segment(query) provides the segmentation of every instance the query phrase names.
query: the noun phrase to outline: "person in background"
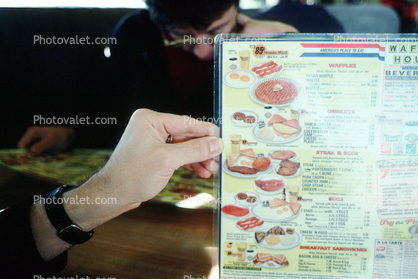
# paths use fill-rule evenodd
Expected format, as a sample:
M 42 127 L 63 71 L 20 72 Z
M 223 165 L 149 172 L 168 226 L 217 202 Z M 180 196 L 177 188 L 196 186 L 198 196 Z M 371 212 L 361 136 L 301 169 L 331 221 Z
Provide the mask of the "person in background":
M 392 7 L 396 11 L 399 16 L 401 20 L 401 28 L 400 33 L 416 33 L 418 28 L 417 24 L 418 16 L 418 0 L 380 0 L 380 3 Z
M 253 15 L 253 18 L 263 20 L 268 20 L 279 21 L 294 26 L 301 33 L 343 33 L 345 32 L 343 27 L 325 8 L 320 5 L 308 5 L 298 0 L 281 0 L 278 4 L 266 11 Z
M 111 102 L 111 115 L 118 118 L 118 126 L 103 126 L 97 140 L 107 142 L 111 148 L 115 145 L 132 112 L 138 107 L 207 119 L 213 116 L 213 64 L 214 50 L 213 39 L 215 35 L 222 33 L 273 33 L 298 32 L 294 27 L 280 22 L 250 19 L 239 11 L 239 0 L 147 0 L 148 9 L 140 10 L 123 18 L 116 27 L 112 36 L 117 39 L 117 44 L 111 45 L 111 54 L 110 59 L 113 75 L 110 85 L 115 93 Z M 66 148 L 69 142 L 68 138 L 73 136 L 70 131 L 53 128 L 34 127 L 28 130 L 19 143 L 18 147 L 29 148 L 33 152 L 39 154 L 51 148 L 58 149 Z M 202 44 L 192 44 L 186 39 L 191 37 Z
M 219 170 L 219 155 L 223 149 L 223 143 L 219 136 L 219 128 L 211 123 L 198 122 L 193 119 L 141 109 L 133 114 L 115 150 L 106 165 L 83 185 L 71 191 L 66 191 L 67 187 L 61 187 L 49 193 L 46 197 L 56 201 L 61 197 L 68 201 L 72 199 L 93 201 L 97 198 L 109 198 L 116 199 L 116 204 L 74 203 L 64 203 L 60 205 L 56 202 L 42 204 L 31 199 L 0 212 L 0 246 L 1 278 L 34 278 L 34 275 L 48 275 L 56 273 L 65 267 L 67 260 L 66 250 L 73 245 L 84 243 L 93 236 L 93 229 L 125 212 L 138 207 L 142 203 L 152 198 L 164 188 L 174 171 L 181 166 L 192 169 L 200 176 L 206 178 Z

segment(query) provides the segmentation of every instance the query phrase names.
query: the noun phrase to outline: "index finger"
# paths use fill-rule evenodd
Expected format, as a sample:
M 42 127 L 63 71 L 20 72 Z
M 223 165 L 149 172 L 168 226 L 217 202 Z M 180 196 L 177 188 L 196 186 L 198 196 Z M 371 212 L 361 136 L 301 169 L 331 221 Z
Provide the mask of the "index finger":
M 219 127 L 210 122 L 206 122 L 195 119 L 188 116 L 181 116 L 170 114 L 160 114 L 160 123 L 165 132 L 174 136 L 191 137 L 199 137 L 212 136 L 219 137 L 220 131 Z

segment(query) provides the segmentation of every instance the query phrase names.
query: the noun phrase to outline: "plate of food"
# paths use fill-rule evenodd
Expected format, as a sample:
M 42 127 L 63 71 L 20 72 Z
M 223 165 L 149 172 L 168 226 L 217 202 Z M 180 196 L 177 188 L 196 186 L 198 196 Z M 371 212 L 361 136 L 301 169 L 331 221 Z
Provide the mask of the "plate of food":
M 282 65 L 278 65 L 277 63 L 273 61 L 268 61 L 270 62 L 261 62 L 256 64 L 252 67 L 252 71 L 259 77 L 262 78 L 273 77 L 277 76 L 281 73 L 283 69 Z
M 301 243 L 302 239 L 301 235 L 293 228 L 283 228 L 278 225 L 269 229 L 260 230 L 256 230 L 253 236 L 254 242 L 263 247 L 270 249 L 280 250 L 293 248 Z
M 237 221 L 239 222 L 236 222 L 236 226 L 241 230 L 248 231 L 256 231 L 262 229 L 262 228 L 264 225 L 264 221 L 256 217 L 251 217 L 247 218 L 244 218 Z
M 247 207 L 239 205 L 227 204 L 229 205 L 226 205 L 222 206 L 221 210 L 223 215 L 224 216 L 231 219 L 240 219 L 248 217 L 250 213 L 249 209 Z
M 275 174 L 267 174 L 257 177 L 257 178 L 254 182 L 254 186 L 255 190 L 261 194 L 266 195 L 275 195 L 283 192 L 287 185 L 286 179 L 283 177 L 279 175 Z
M 408 233 L 412 236 L 414 237 L 418 237 L 418 225 L 414 225 L 412 226 L 408 229 Z
M 255 73 L 251 71 L 247 70 L 237 69 L 239 70 L 234 70 L 226 72 L 223 77 L 223 81 L 226 85 L 230 87 L 239 89 L 248 88 L 252 86 L 257 80 L 257 77 Z
M 284 160 L 287 160 L 294 161 L 298 158 L 298 154 L 295 152 L 290 150 L 282 149 L 276 149 L 268 152 L 267 155 L 273 162 L 279 163 Z
M 304 97 L 305 93 L 305 89 L 302 84 L 292 79 L 286 78 L 274 77 L 276 78 L 269 78 L 261 80 L 257 82 L 252 85 L 249 91 L 250 98 L 255 102 L 262 105 L 268 105 L 276 107 L 287 106 L 291 104 L 296 102 L 300 102 Z
M 286 177 L 295 177 L 299 175 L 303 172 L 303 167 L 299 164 L 301 163 L 291 161 L 289 160 L 282 160 L 279 165 L 276 166 L 274 171 L 279 175 Z
M 289 264 L 287 259 L 285 255 L 281 254 L 275 254 L 275 255 L 264 253 L 257 253 L 254 259 L 253 263 L 261 267 L 270 268 L 281 268 L 288 265 Z
M 258 119 L 258 115 L 254 112 L 247 110 L 241 110 L 233 113 L 230 117 L 232 123 L 237 126 L 242 127 L 251 127 L 256 123 Z
M 287 143 L 292 142 L 300 138 L 303 134 L 303 130 L 298 120 L 296 119 L 291 119 L 289 120 L 283 117 L 278 114 L 274 114 L 270 119 L 266 125 L 262 126 L 258 124 L 254 125 L 252 132 L 255 139 L 262 142 L 269 144 Z
M 273 163 L 268 157 L 262 156 L 257 158 L 256 154 L 252 148 L 248 148 L 240 151 L 239 153 L 233 153 L 229 154 L 224 162 L 222 167 L 225 172 L 233 176 L 242 178 L 246 178 L 257 177 L 260 175 L 270 173 L 273 169 Z
M 238 204 L 249 207 L 254 205 L 260 202 L 260 198 L 259 195 L 253 192 L 249 191 L 240 191 L 242 192 L 238 192 L 234 197 L 235 200 Z
M 262 220 L 269 222 L 278 222 L 291 220 L 295 218 L 299 215 L 300 211 L 301 205 L 300 203 L 288 202 L 284 200 L 278 198 L 274 198 L 273 200 L 268 201 L 264 201 L 252 207 L 251 210 L 252 214 Z

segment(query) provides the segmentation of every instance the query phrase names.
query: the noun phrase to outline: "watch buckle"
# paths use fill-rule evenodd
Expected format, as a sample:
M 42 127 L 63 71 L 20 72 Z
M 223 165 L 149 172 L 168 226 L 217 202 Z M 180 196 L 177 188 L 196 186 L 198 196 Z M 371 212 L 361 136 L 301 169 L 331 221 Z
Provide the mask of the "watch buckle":
M 83 231 L 83 229 L 79 226 L 75 224 L 72 224 L 64 228 L 59 232 L 58 233 L 58 234 L 60 237 L 65 234 L 69 232 L 71 231 L 69 230 L 75 229 L 73 228 L 80 230 L 82 233 Z

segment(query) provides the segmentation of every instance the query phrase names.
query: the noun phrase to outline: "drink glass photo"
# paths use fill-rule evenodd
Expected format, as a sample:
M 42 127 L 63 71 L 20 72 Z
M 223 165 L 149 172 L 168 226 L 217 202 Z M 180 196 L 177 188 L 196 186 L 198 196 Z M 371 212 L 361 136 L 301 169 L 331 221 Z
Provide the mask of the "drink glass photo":
M 244 51 L 240 51 L 239 53 L 240 69 L 249 70 L 250 54 L 252 53 L 248 50 L 242 50 Z
M 231 153 L 235 153 L 235 154 L 239 153 L 240 149 L 241 137 L 241 135 L 235 134 L 231 135 L 230 134 L 231 148 Z
M 290 186 L 288 189 L 289 201 L 292 202 L 296 203 L 297 201 L 297 199 L 299 195 L 299 187 L 297 186 Z

